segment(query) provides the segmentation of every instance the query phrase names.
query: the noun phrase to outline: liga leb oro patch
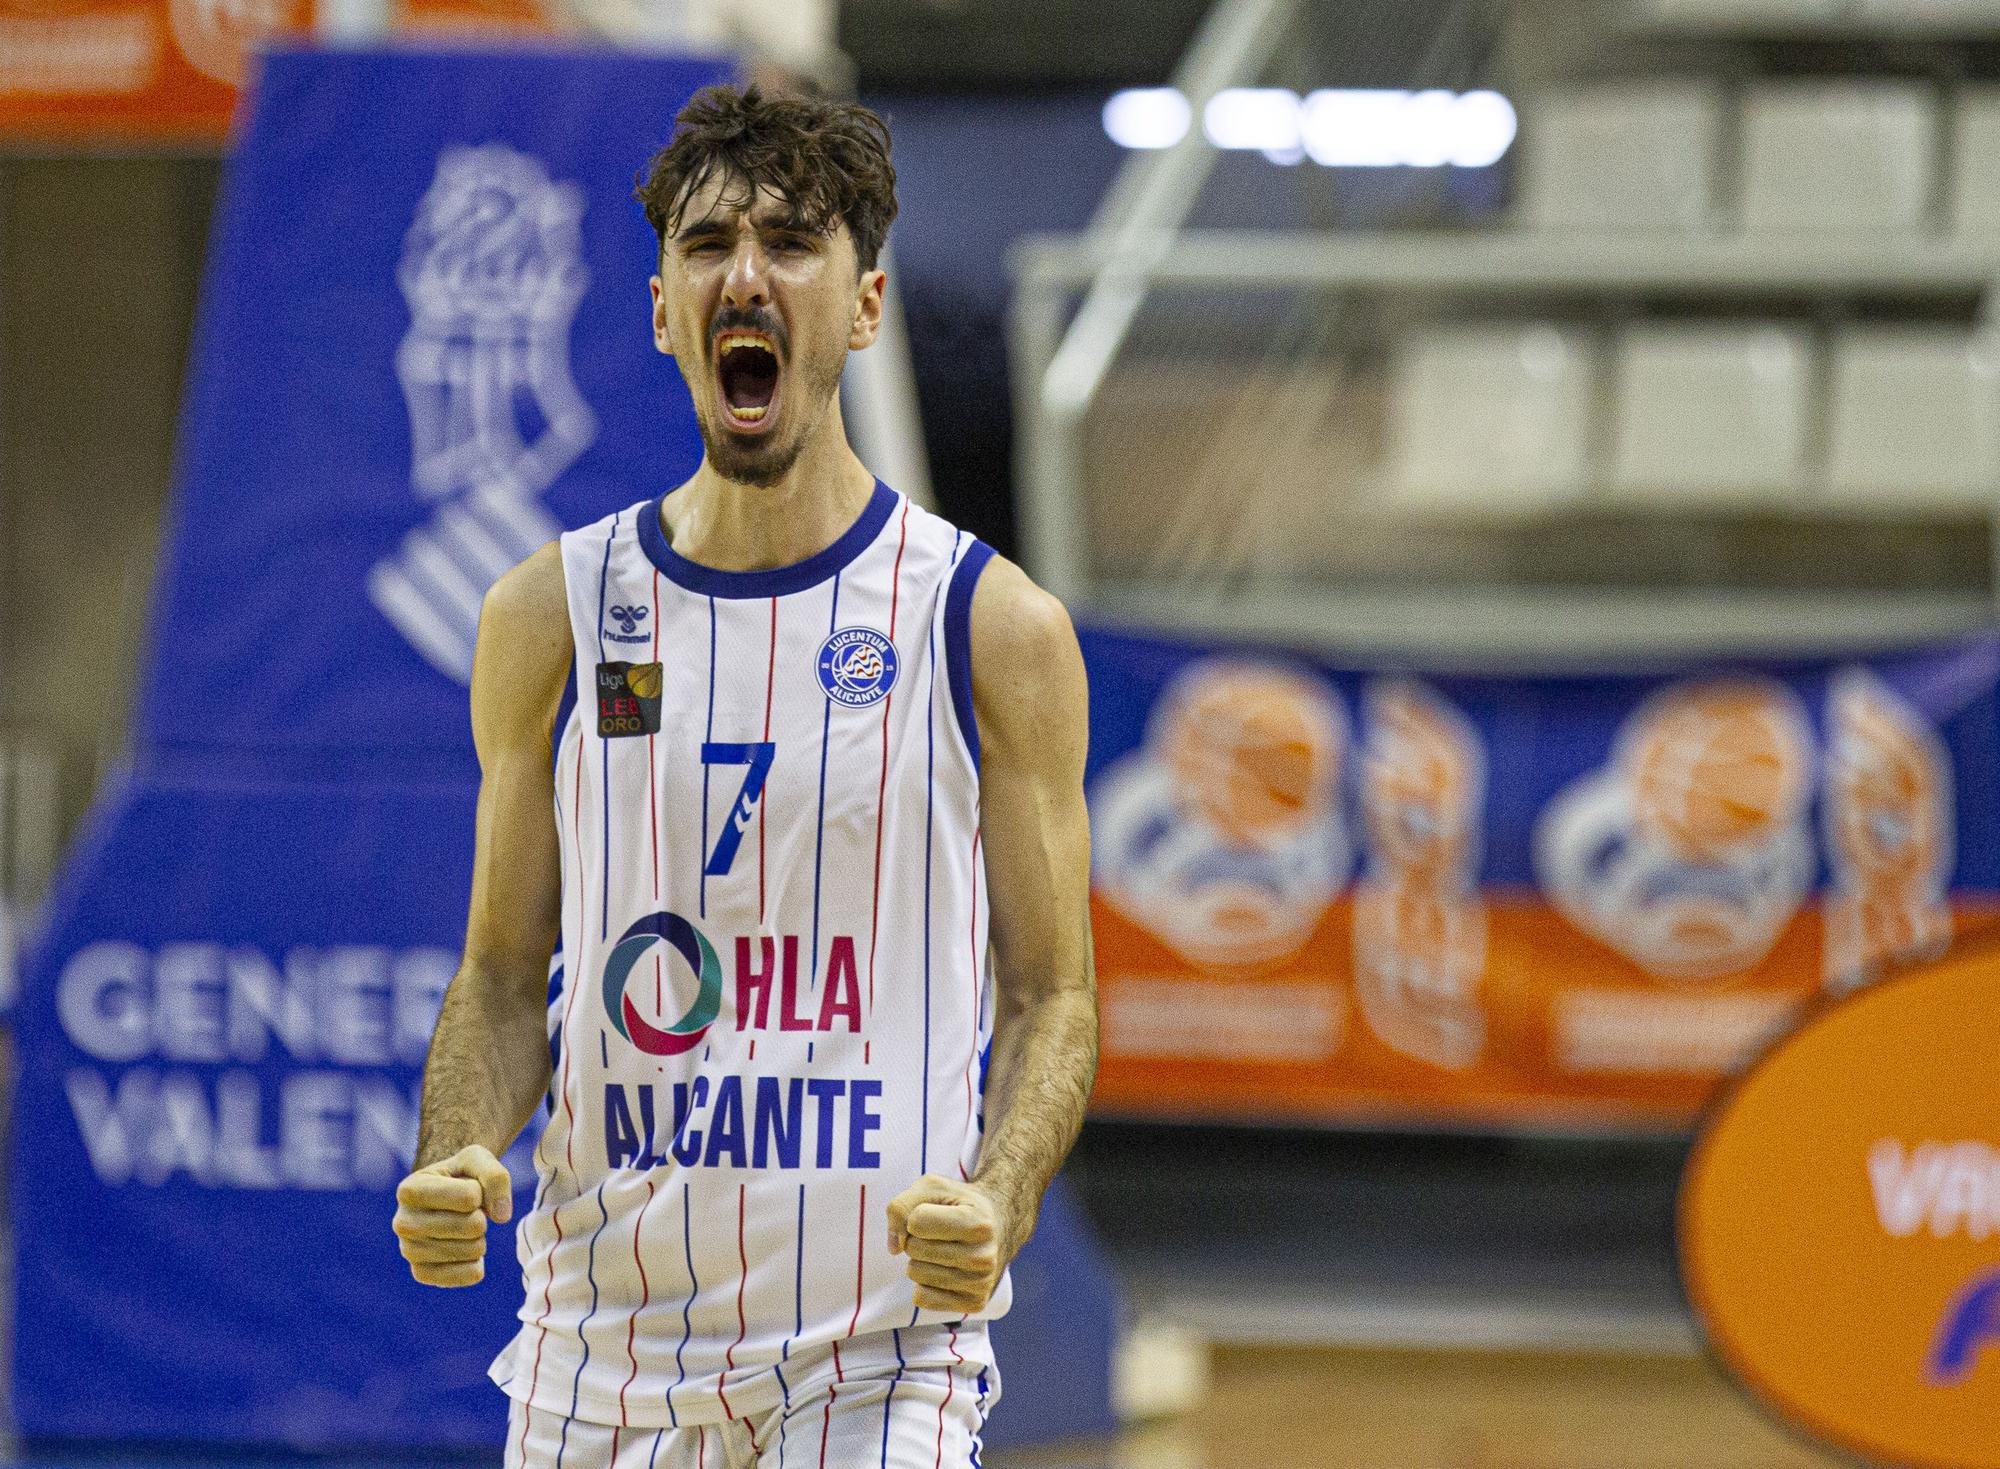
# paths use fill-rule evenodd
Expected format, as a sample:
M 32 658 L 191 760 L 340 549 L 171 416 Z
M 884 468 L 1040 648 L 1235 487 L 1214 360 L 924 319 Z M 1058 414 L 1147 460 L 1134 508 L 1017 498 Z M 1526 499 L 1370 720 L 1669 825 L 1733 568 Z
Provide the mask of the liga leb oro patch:
M 658 733 L 661 727 L 662 665 L 658 662 L 637 663 L 610 661 L 598 664 L 596 678 L 598 735 L 604 738 L 640 736 Z

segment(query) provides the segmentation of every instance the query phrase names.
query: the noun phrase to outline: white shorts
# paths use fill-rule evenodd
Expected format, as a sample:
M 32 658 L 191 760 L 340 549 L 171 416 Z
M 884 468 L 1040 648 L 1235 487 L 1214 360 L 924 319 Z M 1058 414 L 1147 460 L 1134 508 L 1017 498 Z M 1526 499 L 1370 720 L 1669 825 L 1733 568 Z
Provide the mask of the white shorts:
M 796 1392 L 788 1403 L 763 1414 L 676 1428 L 627 1428 L 565 1417 L 512 1401 L 504 1463 L 507 1469 L 981 1469 L 981 1434 L 987 1414 L 1001 1393 L 998 1371 L 980 1362 L 962 1360 L 951 1350 L 945 1328 L 915 1328 L 899 1332 L 903 1360 L 884 1369 L 862 1368 Z

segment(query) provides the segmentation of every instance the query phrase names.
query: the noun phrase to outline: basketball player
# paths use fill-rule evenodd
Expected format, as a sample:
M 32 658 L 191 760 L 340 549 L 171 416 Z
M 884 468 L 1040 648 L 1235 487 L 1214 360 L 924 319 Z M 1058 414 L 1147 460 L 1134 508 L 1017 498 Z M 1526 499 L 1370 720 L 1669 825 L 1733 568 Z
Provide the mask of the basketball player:
M 482 774 L 468 939 L 427 1060 L 417 1167 L 400 1185 L 394 1226 L 417 1281 L 451 1287 L 481 1280 L 487 1221 L 508 1219 L 512 1186 L 497 1157 L 547 1098 L 536 1201 L 517 1231 L 526 1295 L 519 1332 L 491 1371 L 513 1402 L 506 1463 L 592 1469 L 720 1469 L 754 1464 L 893 1469 L 977 1464 L 981 1422 L 1001 1390 L 985 1325 L 1009 1305 L 1008 1263 L 1033 1231 L 1042 1194 L 1075 1137 L 1095 1070 L 1096 1024 L 1087 905 L 1085 673 L 1066 613 L 1014 566 L 872 477 L 847 444 L 837 390 L 846 354 L 875 340 L 884 302 L 878 252 L 897 207 L 885 125 L 864 107 L 715 87 L 689 104 L 638 193 L 660 238 L 651 330 L 687 381 L 707 452 L 689 481 L 547 546 L 494 585 L 483 607 L 471 697 Z M 561 991 L 549 1001 L 551 952 L 560 936 Z M 557 728 L 572 667 L 577 705 Z

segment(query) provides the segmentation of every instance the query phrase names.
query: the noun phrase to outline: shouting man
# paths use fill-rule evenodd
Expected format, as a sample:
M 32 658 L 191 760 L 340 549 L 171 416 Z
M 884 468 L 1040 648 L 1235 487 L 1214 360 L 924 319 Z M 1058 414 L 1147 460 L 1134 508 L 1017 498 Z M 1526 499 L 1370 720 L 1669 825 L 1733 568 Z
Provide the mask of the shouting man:
M 469 932 L 427 1062 L 417 1168 L 400 1185 L 395 1228 L 416 1279 L 445 1287 L 482 1279 L 487 1221 L 509 1218 L 512 1185 L 497 1158 L 547 1097 L 536 1201 L 517 1231 L 525 1290 L 521 1329 L 491 1371 L 513 1402 L 506 1463 L 590 1469 L 701 1469 L 781 1464 L 912 1469 L 976 1463 L 982 1421 L 1000 1389 L 985 1324 L 1009 1305 L 1008 1269 L 1080 1124 L 1097 1057 L 1087 897 L 1085 672 L 1065 610 L 1008 561 L 872 477 L 848 445 L 837 395 L 845 356 L 874 342 L 884 302 L 878 253 L 897 209 L 887 127 L 863 106 L 713 87 L 693 99 L 637 192 L 660 239 L 651 331 L 687 382 L 707 452 L 688 482 L 548 545 L 495 584 L 482 613 L 471 696 L 481 782 Z M 550 1002 L 549 965 L 559 937 L 562 983 Z M 556 728 L 573 667 L 576 707 Z

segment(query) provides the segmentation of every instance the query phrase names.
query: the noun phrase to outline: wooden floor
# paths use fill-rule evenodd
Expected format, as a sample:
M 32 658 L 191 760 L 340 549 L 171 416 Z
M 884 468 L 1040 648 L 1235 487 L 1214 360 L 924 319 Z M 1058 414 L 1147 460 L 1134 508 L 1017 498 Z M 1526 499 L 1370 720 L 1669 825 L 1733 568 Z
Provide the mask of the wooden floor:
M 1813 1449 L 1750 1406 L 1704 1361 L 1684 1358 L 1597 1358 L 1575 1355 L 1228 1349 L 1216 1355 L 1214 1392 L 1204 1410 L 1179 1421 L 1150 1426 L 1083 1453 L 989 1455 L 989 1469 L 1834 1469 L 1849 1462 Z

